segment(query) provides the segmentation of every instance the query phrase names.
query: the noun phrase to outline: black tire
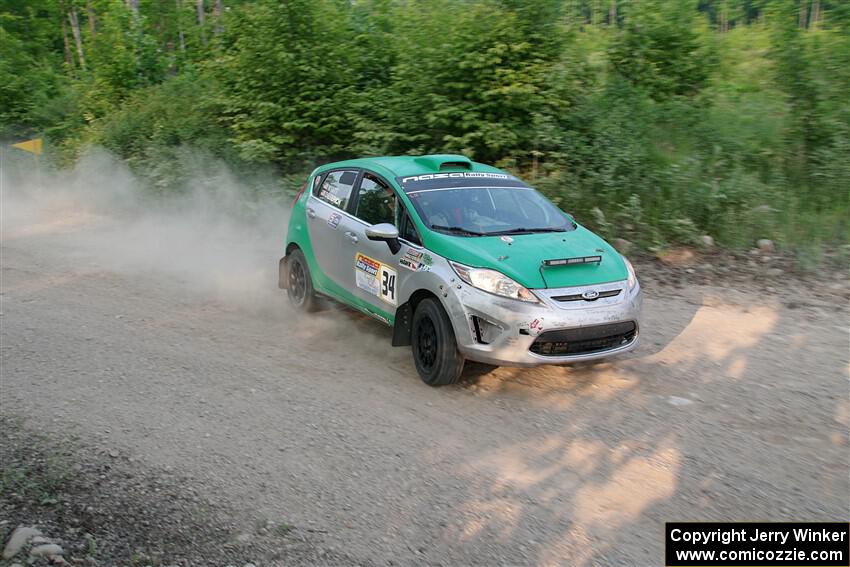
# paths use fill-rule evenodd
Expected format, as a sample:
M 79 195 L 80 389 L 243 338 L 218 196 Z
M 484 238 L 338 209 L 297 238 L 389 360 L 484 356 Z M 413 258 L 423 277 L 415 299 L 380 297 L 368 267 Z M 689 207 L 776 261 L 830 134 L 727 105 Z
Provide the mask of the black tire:
M 312 312 L 318 310 L 318 300 L 315 293 L 306 259 L 300 249 L 295 249 L 287 256 L 287 267 L 286 271 L 287 283 L 287 294 L 291 304 L 299 311 L 308 312 Z
M 431 387 L 454 384 L 459 381 L 464 365 L 464 358 L 459 351 L 451 323 L 445 311 L 437 299 L 427 298 L 419 302 L 413 317 L 411 332 L 412 352 L 416 368 L 422 380 Z

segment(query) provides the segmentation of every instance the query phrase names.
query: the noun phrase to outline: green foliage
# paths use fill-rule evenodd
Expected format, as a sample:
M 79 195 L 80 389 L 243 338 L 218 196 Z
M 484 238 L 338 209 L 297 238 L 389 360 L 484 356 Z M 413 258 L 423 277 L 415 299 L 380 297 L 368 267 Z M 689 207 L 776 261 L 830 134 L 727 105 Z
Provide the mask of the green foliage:
M 614 71 L 633 85 L 644 90 L 655 99 L 660 100 L 674 96 L 695 96 L 707 84 L 716 61 L 715 54 L 703 28 L 693 0 L 634 0 L 623 7 L 626 13 L 624 26 L 609 50 L 609 59 Z
M 549 24 L 543 32 L 527 33 L 535 26 L 522 18 L 536 16 L 527 10 L 507 10 L 491 2 L 470 2 L 459 11 L 454 3 L 443 0 L 421 0 L 408 6 L 403 17 L 399 16 L 395 35 L 397 58 L 385 113 L 381 117 L 385 130 L 382 134 L 390 153 L 453 151 L 465 153 L 476 159 L 495 162 L 506 157 L 519 158 L 516 151 L 529 151 L 533 148 L 535 111 L 546 107 L 542 94 L 560 47 L 551 37 L 558 37 L 558 30 Z M 434 18 L 433 14 L 452 13 L 452 18 Z
M 28 3 L 24 7 L 9 0 L 3 0 L 0 4 L 0 138 L 23 134 L 30 134 L 45 123 L 31 120 L 31 116 L 37 108 L 58 94 L 62 80 L 60 62 L 50 56 L 52 39 L 48 22 L 54 15 L 54 4 L 44 1 Z
M 187 145 L 191 144 L 199 148 L 212 150 L 224 146 L 227 138 L 226 129 L 215 124 L 215 109 L 203 95 L 213 89 L 212 82 L 194 73 L 185 73 L 171 78 L 161 84 L 137 91 L 105 119 L 99 121 L 90 128 L 91 142 L 102 145 L 119 156 L 129 160 L 144 153 L 147 148 Z
M 97 32 L 86 39 L 87 60 L 92 82 L 96 85 L 99 95 L 111 101 L 121 101 L 130 93 L 138 89 L 161 82 L 165 76 L 165 63 L 158 52 L 158 47 L 155 37 L 144 32 L 144 20 L 133 16 L 123 0 L 102 0 L 104 8 L 102 15 L 97 19 Z
M 241 177 L 250 177 L 260 163 L 289 173 L 278 183 L 257 182 L 258 190 L 279 191 L 300 186 L 304 171 L 319 163 L 358 155 L 457 152 L 513 170 L 532 181 L 562 207 L 609 238 L 624 237 L 646 248 L 696 242 L 707 233 L 723 246 L 749 248 L 757 238 L 772 238 L 785 249 L 806 250 L 801 258 L 816 257 L 811 251 L 848 243 L 850 193 L 850 3 L 829 1 L 788 0 L 620 0 L 616 2 L 541 0 L 203 0 L 200 16 L 196 0 L 141 1 L 138 14 L 123 0 L 0 0 L 0 133 L 5 136 L 45 135 L 55 160 L 69 163 L 90 145 L 103 146 L 123 158 L 158 191 L 172 191 L 224 159 Z M 74 14 L 79 22 L 80 48 L 70 30 Z
M 295 0 L 280 6 L 278 2 L 262 1 L 247 5 L 235 13 L 233 29 L 224 36 L 222 54 L 210 63 L 210 69 L 221 85 L 221 102 L 225 118 L 232 129 L 234 141 L 241 155 L 248 160 L 307 163 L 324 155 L 326 159 L 342 154 L 353 132 L 348 107 L 352 99 L 357 96 L 351 46 L 354 35 L 349 25 L 349 8 L 330 0 Z

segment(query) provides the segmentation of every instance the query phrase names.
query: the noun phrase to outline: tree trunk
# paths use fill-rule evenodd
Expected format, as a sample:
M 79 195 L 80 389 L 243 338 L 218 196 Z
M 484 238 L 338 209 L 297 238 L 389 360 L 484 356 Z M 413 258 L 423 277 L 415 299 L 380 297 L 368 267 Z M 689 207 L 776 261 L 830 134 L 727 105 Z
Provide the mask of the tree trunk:
M 811 13 L 809 23 L 809 28 L 815 27 L 819 24 L 820 18 L 820 0 L 813 0 L 812 2 Z
M 179 46 L 181 52 L 185 52 L 186 48 L 185 43 L 185 38 L 184 33 L 182 27 L 182 9 L 181 0 L 175 0 L 176 4 L 177 18 L 177 23 Z
M 158 5 L 159 17 L 156 25 L 156 29 L 160 39 L 166 46 L 173 45 L 165 32 L 166 28 L 166 15 L 167 11 L 166 6 L 166 0 L 159 0 Z M 167 48 L 167 51 L 171 51 L 171 48 Z
M 130 9 L 134 17 L 137 18 L 139 17 L 139 0 L 126 0 L 127 7 Z
M 205 45 L 205 33 L 204 29 L 205 21 L 205 17 L 204 0 L 197 0 L 196 4 L 197 12 L 197 22 L 200 29 L 200 35 L 201 43 Z
M 223 7 L 223 0 L 215 0 L 213 7 L 213 15 L 215 19 L 214 34 L 215 36 L 221 33 L 223 29 L 222 21 Z
M 86 8 L 88 24 L 90 33 L 93 38 L 96 32 L 96 16 L 90 0 L 86 0 Z
M 79 24 L 76 8 L 72 7 L 68 14 L 68 18 L 71 25 L 73 35 L 77 49 L 78 57 L 81 68 L 86 69 L 85 60 Z
M 617 26 L 617 0 L 611 0 L 611 3 L 609 7 L 609 26 Z
M 68 36 L 66 20 L 64 16 L 65 10 L 64 0 L 59 0 L 60 18 L 63 38 L 64 50 L 64 56 L 66 64 L 73 67 L 73 62 L 70 41 Z
M 804 0 L 800 0 L 799 9 L 799 13 L 798 26 L 801 28 L 807 28 L 806 24 L 807 12 L 806 6 L 807 2 Z

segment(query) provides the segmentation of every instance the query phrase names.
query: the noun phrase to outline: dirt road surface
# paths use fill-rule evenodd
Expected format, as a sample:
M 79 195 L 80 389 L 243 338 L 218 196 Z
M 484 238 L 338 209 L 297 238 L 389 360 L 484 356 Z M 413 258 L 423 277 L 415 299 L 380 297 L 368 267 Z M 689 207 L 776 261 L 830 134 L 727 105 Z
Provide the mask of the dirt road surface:
M 222 500 L 250 517 L 276 519 L 324 533 L 322 544 L 368 564 L 517 565 L 661 565 L 665 520 L 847 520 L 850 483 L 848 463 L 848 319 L 846 301 L 790 301 L 755 290 L 736 292 L 705 286 L 677 290 L 657 284 L 647 286 L 642 344 L 634 353 L 605 363 L 526 370 L 500 369 L 453 387 L 431 389 L 418 380 L 407 348 L 391 348 L 389 329 L 341 310 L 302 318 L 288 309 L 284 293 L 275 288 L 276 240 L 251 245 L 250 226 L 181 240 L 180 218 L 142 224 L 61 208 L 5 216 L 2 248 L 2 412 L 57 437 L 68 433 L 131 457 L 140 466 L 170 467 L 195 479 L 209 497 Z

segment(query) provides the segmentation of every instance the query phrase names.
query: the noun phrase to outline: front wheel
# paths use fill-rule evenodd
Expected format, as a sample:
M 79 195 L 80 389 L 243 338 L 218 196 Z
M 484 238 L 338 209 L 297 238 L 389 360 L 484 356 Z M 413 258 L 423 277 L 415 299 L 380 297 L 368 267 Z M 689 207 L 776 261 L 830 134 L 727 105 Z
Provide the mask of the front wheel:
M 312 281 L 306 259 L 300 249 L 295 249 L 289 255 L 287 259 L 287 294 L 291 304 L 297 309 L 301 311 L 310 312 L 317 310 L 317 299 L 313 288 Z
M 436 299 L 426 298 L 419 303 L 414 314 L 412 324 L 412 352 L 416 368 L 422 380 L 430 386 L 440 386 L 458 383 L 463 370 L 464 358 L 458 350 L 455 335 L 449 318 L 442 306 Z

